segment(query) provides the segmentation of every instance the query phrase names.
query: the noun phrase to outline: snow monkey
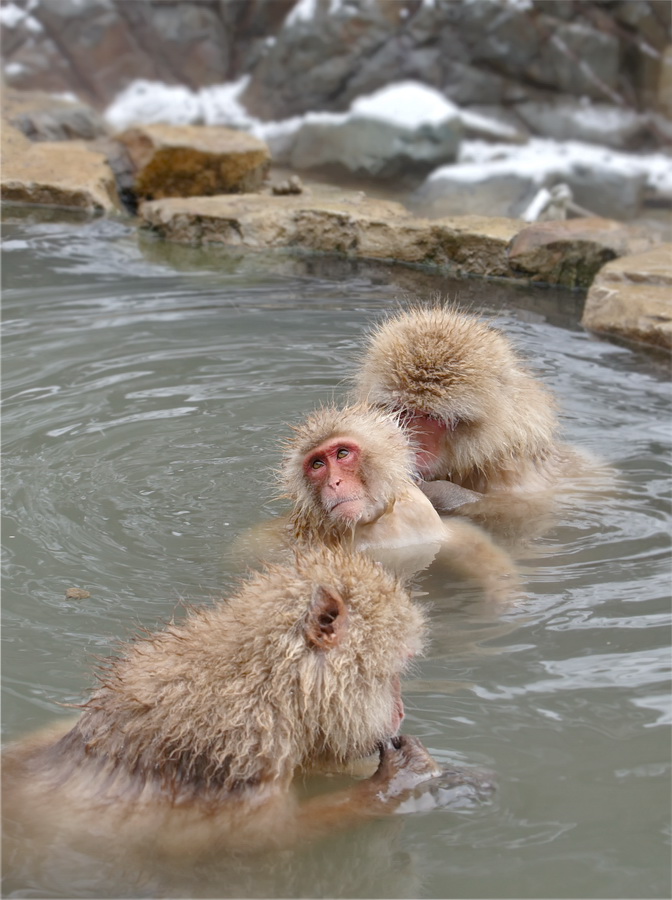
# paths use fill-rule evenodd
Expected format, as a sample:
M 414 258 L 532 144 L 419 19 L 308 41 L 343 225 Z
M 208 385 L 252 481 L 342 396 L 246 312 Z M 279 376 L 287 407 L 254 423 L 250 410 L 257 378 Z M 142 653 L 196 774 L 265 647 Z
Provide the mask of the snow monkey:
M 151 860 L 195 860 L 230 849 L 236 851 L 284 847 L 374 817 L 390 814 L 442 772 L 417 739 L 397 734 L 404 714 L 398 678 L 411 658 L 421 650 L 425 631 L 423 616 L 395 577 L 364 555 L 323 547 L 309 550 L 288 564 L 270 566 L 252 576 L 230 600 L 191 610 L 186 619 L 122 645 L 122 653 L 103 664 L 98 683 L 77 722 L 18 742 L 5 751 L 3 761 L 4 864 L 15 884 L 31 884 L 29 872 L 60 872 L 82 861 L 118 860 L 125 870 Z M 339 764 L 379 750 L 380 763 L 373 777 L 299 803 L 291 788 L 294 772 L 328 756 Z
M 281 474 L 285 495 L 295 503 L 285 527 L 292 541 L 309 543 L 318 542 L 331 546 L 344 545 L 367 551 L 399 573 L 409 568 L 416 572 L 437 557 L 460 574 L 477 580 L 490 596 L 501 598 L 510 594 L 515 582 L 513 561 L 479 527 L 460 519 L 443 520 L 414 481 L 415 451 L 394 414 L 361 403 L 344 408 L 328 407 L 316 411 L 294 429 L 294 436 L 287 442 Z
M 528 372 L 505 335 L 471 315 L 449 308 L 416 306 L 385 321 L 372 332 L 355 376 L 357 398 L 398 415 L 417 447 L 415 468 L 423 480 L 422 489 L 441 513 L 460 507 L 460 513 L 470 517 L 477 508 L 487 522 L 488 498 L 494 501 L 489 508 L 502 510 L 502 501 L 520 497 L 525 517 L 525 498 L 550 491 L 564 477 L 575 477 L 588 460 L 582 453 L 558 441 L 559 427 L 553 399 L 545 387 Z

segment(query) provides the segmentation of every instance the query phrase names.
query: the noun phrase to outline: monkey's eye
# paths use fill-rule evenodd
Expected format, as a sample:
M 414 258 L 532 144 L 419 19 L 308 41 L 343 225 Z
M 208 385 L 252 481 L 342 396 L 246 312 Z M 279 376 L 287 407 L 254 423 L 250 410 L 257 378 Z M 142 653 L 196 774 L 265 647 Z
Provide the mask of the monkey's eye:
M 350 452 L 347 448 L 339 448 L 339 449 L 336 454 L 338 459 L 342 459 L 348 456 Z
M 315 470 L 320 468 L 324 466 L 324 462 L 319 459 L 315 459 L 311 464 L 311 468 Z

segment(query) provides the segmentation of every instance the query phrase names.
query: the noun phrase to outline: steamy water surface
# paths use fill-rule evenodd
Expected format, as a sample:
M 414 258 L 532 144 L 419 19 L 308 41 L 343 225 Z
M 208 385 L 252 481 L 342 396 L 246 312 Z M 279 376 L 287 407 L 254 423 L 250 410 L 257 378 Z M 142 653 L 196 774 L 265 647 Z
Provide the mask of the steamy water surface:
M 40 221 L 13 216 L 4 227 L 3 278 L 3 716 L 5 741 L 73 712 L 59 705 L 85 697 L 93 659 L 113 652 L 116 639 L 169 618 L 183 598 L 195 604 L 225 594 L 235 582 L 237 569 L 226 551 L 243 529 L 284 509 L 273 497 L 271 474 L 286 426 L 322 401 L 343 396 L 345 378 L 364 329 L 398 301 L 403 288 L 431 284 L 422 274 L 340 264 L 171 248 L 111 222 Z M 406 733 L 418 735 L 438 761 L 494 771 L 499 789 L 489 800 L 383 820 L 296 852 L 168 872 L 153 883 L 101 866 L 97 878 L 82 879 L 72 859 L 42 880 L 10 883 L 5 897 L 365 897 L 458 898 L 669 897 L 670 390 L 666 364 L 645 352 L 594 340 L 576 325 L 577 298 L 570 294 L 465 281 L 433 283 L 497 321 L 559 398 L 567 437 L 606 458 L 620 473 L 614 492 L 566 512 L 523 558 L 524 594 L 508 607 L 494 607 L 467 583 L 452 585 L 432 572 L 417 579 L 430 607 L 431 644 L 405 685 Z M 71 586 L 90 592 L 83 600 L 65 597 Z

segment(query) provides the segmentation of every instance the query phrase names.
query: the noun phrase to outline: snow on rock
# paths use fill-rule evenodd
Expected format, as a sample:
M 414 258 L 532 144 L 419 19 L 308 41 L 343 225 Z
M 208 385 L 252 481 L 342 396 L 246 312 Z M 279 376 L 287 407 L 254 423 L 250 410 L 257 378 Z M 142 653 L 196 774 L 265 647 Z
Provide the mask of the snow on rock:
M 357 116 L 379 120 L 404 128 L 439 127 L 448 119 L 454 118 L 458 112 L 457 107 L 438 91 L 419 82 L 406 81 L 389 85 L 368 95 L 359 97 L 351 104 L 351 113 Z
M 28 10 L 21 8 L 13 3 L 4 3 L 0 11 L 0 24 L 4 27 L 10 29 L 16 28 L 19 24 L 31 31 L 35 33 L 39 33 L 43 31 L 41 23 L 34 17 L 30 15 Z
M 250 130 L 254 123 L 238 99 L 247 86 L 250 78 L 247 74 L 237 81 L 203 88 L 195 92 L 184 86 L 169 85 L 145 80 L 136 80 L 117 96 L 105 112 L 105 119 L 114 130 L 122 130 L 133 125 L 163 124 L 180 125 L 202 124 L 209 125 L 223 125 Z
M 457 165 L 436 168 L 416 193 L 417 205 L 429 215 L 454 215 L 469 212 L 520 217 L 541 188 L 550 189 L 561 182 L 569 185 L 577 204 L 594 214 L 622 220 L 634 217 L 639 212 L 646 191 L 659 196 L 672 197 L 672 158 L 661 153 L 642 156 L 617 152 L 607 148 L 575 141 L 560 142 L 547 139 L 531 139 L 525 146 L 469 141 L 462 142 Z
M 591 103 L 586 99 L 567 98 L 563 100 L 545 101 L 533 101 L 516 104 L 516 112 L 535 134 L 560 140 L 573 139 L 590 143 L 604 144 L 619 149 L 624 149 L 641 139 L 647 128 L 647 116 L 630 109 L 604 103 Z
M 138 80 L 133 82 L 119 94 L 105 112 L 105 119 L 114 130 L 122 130 L 134 124 L 154 124 L 163 123 L 177 125 L 195 124 L 202 116 L 201 104 L 196 94 L 186 87 L 142 80 Z
M 251 117 L 240 101 L 250 78 L 245 76 L 236 82 L 212 86 L 195 92 L 183 87 L 137 80 L 115 99 L 104 115 L 111 126 L 119 131 L 135 123 L 200 124 L 240 128 L 267 142 L 275 161 L 298 169 L 334 167 L 372 177 L 395 177 L 403 173 L 431 174 L 415 194 L 416 205 L 422 213 L 436 216 L 466 214 L 522 216 L 542 188 L 548 191 L 559 184 L 567 184 L 577 205 L 591 212 L 621 220 L 638 214 L 645 196 L 672 201 L 672 158 L 662 152 L 644 155 L 622 152 L 589 142 L 534 138 L 521 145 L 522 134 L 504 123 L 456 106 L 437 91 L 418 82 L 403 81 L 356 99 L 345 113 L 314 112 L 274 122 L 263 122 Z M 629 120 L 605 105 L 598 120 L 605 133 L 620 122 L 625 130 Z M 590 124 L 589 111 L 576 108 L 577 121 Z M 463 133 L 487 136 L 489 140 L 463 140 Z
M 347 113 L 311 113 L 303 117 L 293 135 L 293 145 L 288 139 L 286 146 L 287 162 L 299 169 L 335 166 L 357 174 L 388 178 L 410 171 L 427 171 L 441 163 L 455 159 L 462 133 L 459 110 L 437 91 L 418 82 L 400 82 L 356 99 Z

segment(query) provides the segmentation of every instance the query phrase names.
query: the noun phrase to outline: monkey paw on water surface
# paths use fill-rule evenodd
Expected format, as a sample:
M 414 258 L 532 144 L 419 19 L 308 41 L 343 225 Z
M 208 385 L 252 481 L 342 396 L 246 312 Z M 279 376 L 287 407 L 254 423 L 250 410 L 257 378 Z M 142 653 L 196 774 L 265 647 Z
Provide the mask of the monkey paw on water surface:
M 471 806 L 488 799 L 495 789 L 492 773 L 483 770 L 465 769 L 451 766 L 441 767 L 435 762 L 419 739 L 405 735 L 399 735 L 380 745 L 380 764 L 370 783 L 377 788 L 377 797 L 384 802 L 400 801 L 396 813 L 420 812 L 438 808 Z

